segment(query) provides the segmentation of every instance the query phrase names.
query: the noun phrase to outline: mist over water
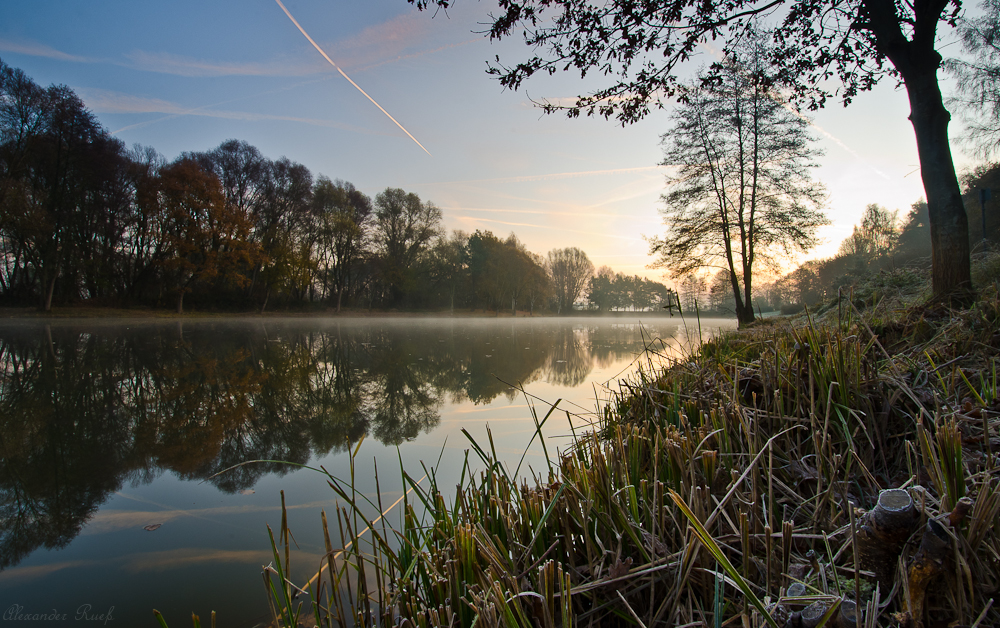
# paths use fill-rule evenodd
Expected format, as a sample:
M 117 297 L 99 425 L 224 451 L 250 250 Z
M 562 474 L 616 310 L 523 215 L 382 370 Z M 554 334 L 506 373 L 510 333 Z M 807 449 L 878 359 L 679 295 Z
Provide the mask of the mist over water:
M 685 328 L 679 319 L 567 319 L 286 319 L 116 323 L 20 321 L 0 324 L 0 599 L 35 614 L 54 610 L 72 615 L 84 604 L 97 611 L 113 605 L 114 625 L 152 625 L 153 607 L 184 623 L 193 610 L 205 618 L 214 608 L 226 625 L 253 625 L 267 613 L 259 569 L 271 561 L 265 523 L 280 524 L 280 490 L 285 490 L 290 527 L 299 545 L 292 555 L 292 579 L 309 580 L 323 552 L 318 511 L 334 511 L 333 495 L 321 475 L 285 463 L 324 467 L 338 478 L 351 478 L 350 451 L 363 438 L 354 466 L 356 489 L 375 500 L 376 476 L 386 504 L 401 495 L 400 464 L 416 478 L 434 464 L 442 487 L 457 483 L 469 444 L 463 429 L 479 442 L 489 442 L 513 472 L 523 456 L 522 476 L 544 467 L 539 442 L 524 452 L 535 430 L 530 405 L 543 417 L 551 402 L 562 399 L 545 431 L 549 453 L 568 444 L 571 429 L 585 427 L 616 376 L 627 373 L 648 344 L 667 354 L 697 341 L 698 328 Z M 734 326 L 733 321 L 702 321 L 703 332 Z M 261 461 L 220 472 L 250 459 Z

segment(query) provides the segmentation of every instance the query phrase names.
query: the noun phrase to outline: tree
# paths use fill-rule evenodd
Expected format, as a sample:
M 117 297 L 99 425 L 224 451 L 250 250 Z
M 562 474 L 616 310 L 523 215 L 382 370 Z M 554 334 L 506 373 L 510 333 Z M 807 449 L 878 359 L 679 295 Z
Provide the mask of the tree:
M 773 96 L 764 72 L 767 50 L 751 39 L 729 59 L 715 81 L 702 72 L 700 87 L 693 86 L 684 103 L 673 113 L 673 128 L 662 137 L 665 157 L 662 165 L 677 166 L 676 174 L 668 180 L 668 192 L 662 196 L 666 236 L 652 239 L 650 253 L 659 256 L 653 266 L 668 267 L 673 275 L 679 278 L 712 265 L 727 270 L 740 325 L 754 321 L 752 295 L 754 273 L 761 263 L 770 261 L 774 254 L 807 250 L 816 244 L 815 230 L 827 221 L 819 210 L 824 198 L 823 190 L 807 173 L 817 152 L 810 148 L 807 121 L 784 108 Z
M 220 182 L 213 174 L 202 169 L 197 162 L 189 158 L 182 158 L 161 171 L 160 198 L 166 218 L 165 232 L 170 254 L 161 263 L 175 293 L 177 313 L 182 313 L 185 294 L 197 284 L 216 280 L 241 286 L 249 280 L 239 270 L 256 262 L 259 249 L 248 240 L 251 225 L 245 216 L 226 201 Z
M 518 239 L 512 232 L 504 242 L 503 259 L 510 279 L 509 288 L 509 293 L 512 315 L 516 316 L 518 302 L 529 301 L 529 309 L 533 308 L 532 301 L 533 295 L 538 289 L 537 283 L 545 274 L 535 258 Z
M 707 287 L 706 281 L 702 275 L 692 273 L 684 276 L 680 283 L 679 295 L 683 309 L 694 313 L 699 308 L 698 304 L 702 299 Z
M 731 286 L 730 276 L 728 270 L 720 269 L 711 277 L 711 281 L 709 287 L 709 309 L 719 313 L 725 310 L 732 311 L 734 295 Z
M 464 231 L 453 231 L 449 238 L 442 234 L 438 237 L 431 250 L 430 277 L 431 284 L 441 298 L 440 302 L 448 304 L 450 311 L 454 311 L 456 294 L 460 285 L 467 279 L 467 248 L 470 238 Z
M 590 280 L 588 286 L 588 301 L 601 312 L 605 312 L 610 310 L 618 305 L 617 300 L 613 291 L 613 285 L 616 279 L 614 271 L 609 266 L 601 266 Z
M 565 310 L 570 311 L 594 272 L 594 266 L 585 253 L 577 248 L 571 247 L 563 249 L 554 249 L 549 251 L 546 265 L 548 273 L 551 279 L 557 306 L 557 313 L 561 313 Z
M 165 159 L 152 148 L 136 145 L 128 154 L 128 170 L 127 175 L 131 198 L 128 208 L 129 213 L 123 225 L 123 243 L 119 252 L 120 266 L 117 279 L 121 284 L 120 296 L 130 299 L 138 299 L 157 285 L 159 264 L 165 254 L 164 215 L 158 196 L 160 172 L 166 165 Z
M 287 288 L 300 299 L 304 297 L 308 288 L 312 283 L 314 269 L 311 235 L 313 230 L 312 197 L 312 175 L 306 166 L 282 158 L 267 164 L 263 194 L 255 213 L 255 240 L 261 248 L 260 263 L 254 272 L 259 272 L 264 293 L 260 310 L 264 312 L 273 289 Z
M 899 234 L 897 227 L 898 212 L 891 211 L 877 204 L 869 204 L 865 210 L 860 225 L 855 225 L 851 236 L 843 241 L 840 246 L 839 255 L 852 258 L 857 272 L 864 272 L 872 265 L 888 257 L 895 247 Z
M 958 28 L 965 53 L 973 57 L 971 61 L 959 59 L 948 59 L 946 68 L 955 78 L 956 92 L 948 103 L 958 106 L 965 127 L 964 140 L 972 146 L 978 156 L 987 159 L 1000 148 L 1000 0 L 984 0 L 981 4 L 985 14 L 973 20 L 961 20 Z
M 930 228 L 927 204 L 923 199 L 911 205 L 911 210 L 904 221 L 896 242 L 896 247 L 893 254 L 898 263 L 913 264 L 923 260 L 925 264 L 931 253 L 930 246 L 931 242 L 930 235 Z
M 490 232 L 477 230 L 469 239 L 466 248 L 466 252 L 471 289 L 475 299 L 483 305 L 484 309 L 491 308 L 495 310 L 498 316 L 513 283 L 503 241 Z
M 318 216 L 318 254 L 325 286 L 336 294 L 337 312 L 341 310 L 345 294 L 350 294 L 363 246 L 371 227 L 372 203 L 369 197 L 356 189 L 353 184 L 339 180 L 335 182 L 321 175 L 315 184 L 313 194 L 314 210 Z
M 422 202 L 418 195 L 396 188 L 387 188 L 375 197 L 375 248 L 380 257 L 380 266 L 382 278 L 389 290 L 391 302 L 396 306 L 401 302 L 408 286 L 412 284 L 416 263 L 435 236 L 439 233 L 442 213 L 432 202 Z
M 702 0 L 610 0 L 598 4 L 588 0 L 499 0 L 499 11 L 491 16 L 490 37 L 500 40 L 521 31 L 533 55 L 514 65 L 495 64 L 489 71 L 498 76 L 502 87 L 517 89 L 535 73 L 553 74 L 558 70 L 576 69 L 583 77 L 595 72 L 607 77 L 611 85 L 577 98 L 574 104 L 544 103 L 545 112 L 564 110 L 570 117 L 597 114 L 628 124 L 643 118 L 653 106 L 663 107 L 666 98 L 685 94 L 678 79 L 683 66 L 706 40 L 725 39 L 724 51 L 728 55 L 758 18 L 771 18 L 777 26 L 768 34 L 776 47 L 768 61 L 774 86 L 790 89 L 792 98 L 815 109 L 836 93 L 846 105 L 887 75 L 900 80 L 907 90 L 930 218 L 933 255 L 932 289 L 936 299 L 964 302 L 972 295 L 968 226 L 948 139 L 949 112 L 945 108 L 937 77 L 943 58 L 936 49 L 939 25 L 956 26 L 961 0 L 744 0 L 709 2 Z M 421 8 L 432 6 L 447 8 L 454 0 L 407 0 Z M 724 64 L 718 64 L 712 69 L 713 79 L 725 72 Z
M 82 284 L 98 291 L 97 266 L 108 264 L 102 254 L 114 255 L 117 247 L 113 210 L 121 199 L 115 184 L 124 168 L 123 147 L 120 141 L 111 137 L 74 92 L 65 86 L 40 87 L 21 71 L 0 62 L 0 226 L 8 269 L 8 284 L 21 284 L 28 296 L 39 298 L 41 310 L 51 310 L 58 279 L 64 298 L 79 298 Z
M 994 247 L 1000 240 L 1000 164 L 996 163 L 980 165 L 963 178 L 964 198 L 970 223 L 970 241 L 972 246 L 977 246 L 984 241 L 991 241 Z M 985 201 L 985 208 L 981 199 L 981 192 L 984 188 L 992 190 L 991 197 Z
M 552 284 L 548 274 L 545 269 L 545 259 L 539 254 L 528 252 L 527 254 L 532 263 L 528 270 L 528 275 L 524 278 L 525 290 L 523 294 L 523 300 L 527 302 L 529 309 L 529 315 L 533 315 L 536 303 L 545 303 L 552 293 Z

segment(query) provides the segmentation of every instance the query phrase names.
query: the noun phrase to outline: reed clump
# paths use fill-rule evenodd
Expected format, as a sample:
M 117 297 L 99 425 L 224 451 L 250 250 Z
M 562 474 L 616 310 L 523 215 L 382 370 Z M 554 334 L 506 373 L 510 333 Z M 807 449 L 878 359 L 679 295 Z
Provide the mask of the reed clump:
M 386 504 L 363 504 L 348 481 L 329 480 L 342 505 L 327 532 L 340 530 L 341 548 L 329 545 L 320 576 L 301 588 L 284 578 L 278 542 L 273 573 L 265 573 L 274 602 L 274 622 L 286 626 L 304 622 L 293 593 L 299 588 L 311 596 L 310 622 L 318 625 L 441 626 L 1000 626 L 1000 612 L 994 602 L 1000 586 L 1000 358 L 1000 300 L 994 283 L 971 309 L 870 307 L 863 311 L 847 297 L 827 308 L 821 318 L 766 323 L 715 338 L 682 359 L 655 363 L 652 349 L 647 367 L 619 385 L 594 430 L 577 434 L 571 447 L 557 454 L 547 450 L 547 466 L 527 481 L 498 461 L 491 444 L 472 441 L 461 482 L 455 489 L 440 486 L 431 468 L 424 483 L 406 474 L 401 516 L 394 526 L 363 515 Z M 555 405 L 543 416 L 535 416 L 538 438 Z

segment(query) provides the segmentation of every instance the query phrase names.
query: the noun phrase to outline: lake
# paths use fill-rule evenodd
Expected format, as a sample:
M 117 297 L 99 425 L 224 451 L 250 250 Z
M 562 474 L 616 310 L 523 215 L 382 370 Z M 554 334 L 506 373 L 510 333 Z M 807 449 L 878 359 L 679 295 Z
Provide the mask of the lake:
M 525 478 L 545 468 L 545 453 L 537 440 L 528 447 L 535 430 L 532 410 L 541 418 L 561 399 L 543 430 L 548 454 L 570 445 L 572 430 L 586 429 L 623 375 L 698 343 L 698 335 L 735 327 L 735 321 L 716 319 L 697 321 L 640 314 L 605 318 L 397 319 L 214 319 L 174 321 L 0 320 L 0 607 L 5 625 L 64 625 L 79 618 L 86 625 L 157 626 L 151 609 L 162 610 L 172 627 L 189 626 L 192 610 L 206 622 L 214 609 L 222 626 L 255 626 L 270 621 L 260 568 L 272 561 L 266 526 L 280 527 L 282 489 L 295 542 L 291 555 L 291 580 L 304 583 L 316 572 L 324 551 L 319 512 L 324 509 L 335 520 L 336 501 L 322 474 L 295 465 L 322 466 L 336 477 L 350 481 L 354 449 L 354 489 L 376 502 L 377 485 L 387 506 L 402 495 L 401 465 L 415 479 L 434 466 L 440 487 L 452 487 L 459 481 L 471 439 L 494 447 L 499 458 Z

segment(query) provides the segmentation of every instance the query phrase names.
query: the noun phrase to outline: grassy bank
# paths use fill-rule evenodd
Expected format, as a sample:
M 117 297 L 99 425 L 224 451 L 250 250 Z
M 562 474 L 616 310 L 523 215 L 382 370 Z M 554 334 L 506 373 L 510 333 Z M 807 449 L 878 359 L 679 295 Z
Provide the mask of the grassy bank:
M 329 478 L 342 506 L 322 519 L 331 545 L 320 575 L 301 591 L 318 603 L 301 607 L 295 586 L 284 579 L 289 539 L 285 526 L 276 534 L 273 569 L 266 577 L 277 624 L 414 626 L 1000 626 L 1000 457 L 1000 306 L 998 257 L 980 262 L 981 299 L 967 310 L 919 306 L 925 289 L 917 274 L 885 274 L 809 316 L 768 322 L 709 341 L 687 358 L 669 362 L 650 349 L 644 369 L 621 385 L 595 431 L 577 434 L 573 446 L 559 455 L 549 449 L 547 467 L 528 484 L 495 458 L 490 443 L 469 443 L 481 472 L 466 472 L 458 488 L 410 478 L 397 525 L 365 518 L 349 483 Z M 535 416 L 540 438 L 553 407 Z M 383 513 L 390 504 L 371 504 Z

